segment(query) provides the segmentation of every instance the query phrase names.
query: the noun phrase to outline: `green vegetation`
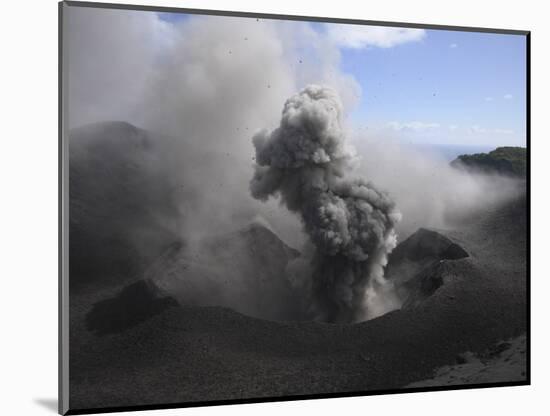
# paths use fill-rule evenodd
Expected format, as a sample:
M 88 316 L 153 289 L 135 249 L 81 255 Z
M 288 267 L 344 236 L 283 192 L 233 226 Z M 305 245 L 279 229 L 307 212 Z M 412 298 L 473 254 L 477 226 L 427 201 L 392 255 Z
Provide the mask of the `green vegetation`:
M 460 155 L 450 164 L 454 167 L 476 172 L 487 173 L 494 173 L 525 178 L 527 170 L 527 152 L 526 148 L 520 147 L 500 147 L 488 153 L 481 153 L 469 155 Z

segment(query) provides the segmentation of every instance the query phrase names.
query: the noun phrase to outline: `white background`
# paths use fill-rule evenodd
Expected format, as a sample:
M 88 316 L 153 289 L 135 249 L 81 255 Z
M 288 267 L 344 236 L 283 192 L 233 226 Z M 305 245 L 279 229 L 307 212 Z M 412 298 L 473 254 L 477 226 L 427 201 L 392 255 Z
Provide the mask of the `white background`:
M 53 415 L 57 393 L 57 71 L 57 1 L 51 0 L 3 1 L 0 28 L 1 32 L 0 149 L 0 271 L 0 316 L 1 322 L 0 361 L 0 415 Z M 548 87 L 550 38 L 549 14 L 543 1 L 468 0 L 452 1 L 404 0 L 369 1 L 347 0 L 330 1 L 266 0 L 261 3 L 249 0 L 135 1 L 142 4 L 347 18 L 516 29 L 532 31 L 532 310 L 532 386 L 522 387 L 292 402 L 146 412 L 151 415 L 277 415 L 283 412 L 287 415 L 357 413 L 375 415 L 411 414 L 434 415 L 490 415 L 547 414 L 550 409 L 548 300 L 550 277 L 544 265 L 547 256 L 544 238 L 548 233 L 548 209 L 550 149 L 547 124 L 550 113 L 546 100 L 550 91 Z

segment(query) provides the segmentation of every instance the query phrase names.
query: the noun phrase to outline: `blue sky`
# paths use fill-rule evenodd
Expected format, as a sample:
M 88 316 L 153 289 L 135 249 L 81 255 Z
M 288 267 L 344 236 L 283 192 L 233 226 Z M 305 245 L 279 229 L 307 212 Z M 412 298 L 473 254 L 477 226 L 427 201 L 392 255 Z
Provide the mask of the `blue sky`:
M 525 97 L 526 92 L 525 37 L 521 36 L 449 31 L 427 30 L 423 39 L 386 48 L 380 48 L 342 49 L 342 69 L 354 75 L 363 89 L 362 100 L 353 115 L 354 120 L 372 128 L 390 125 L 413 134 L 418 140 L 432 143 L 503 144 L 525 145 L 525 128 L 526 120 Z
M 163 20 L 171 23 L 175 23 L 180 22 L 185 19 L 190 17 L 193 16 L 188 14 L 182 13 L 158 12 L 157 15 Z
M 524 36 L 453 31 L 400 29 L 355 25 L 338 25 L 330 23 L 311 23 L 313 29 L 337 43 L 341 55 L 340 70 L 352 75 L 362 88 L 361 100 L 350 116 L 353 125 L 373 134 L 396 136 L 412 143 L 494 146 L 505 145 L 525 146 L 526 112 L 526 40 Z M 183 14 L 161 13 L 160 18 L 171 23 L 181 22 L 190 16 Z

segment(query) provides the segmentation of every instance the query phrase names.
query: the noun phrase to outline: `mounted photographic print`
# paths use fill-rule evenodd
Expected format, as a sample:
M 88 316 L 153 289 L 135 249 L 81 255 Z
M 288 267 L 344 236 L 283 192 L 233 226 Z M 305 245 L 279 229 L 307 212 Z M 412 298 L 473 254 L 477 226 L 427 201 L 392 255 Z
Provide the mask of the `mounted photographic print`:
M 60 5 L 60 412 L 66 414 L 303 399 L 529 384 L 529 32 L 232 12 L 162 8 L 67 1 Z

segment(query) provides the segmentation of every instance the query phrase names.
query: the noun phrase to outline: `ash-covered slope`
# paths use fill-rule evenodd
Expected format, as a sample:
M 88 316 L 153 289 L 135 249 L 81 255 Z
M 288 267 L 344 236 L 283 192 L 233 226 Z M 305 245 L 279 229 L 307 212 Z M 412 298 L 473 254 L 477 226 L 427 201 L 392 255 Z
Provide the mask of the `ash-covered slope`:
M 152 281 L 166 293 L 178 300 L 182 305 L 215 306 L 225 306 L 251 316 L 275 320 L 296 320 L 301 314 L 301 304 L 298 294 L 294 291 L 286 277 L 286 269 L 288 262 L 299 256 L 299 252 L 289 247 L 273 232 L 259 223 L 253 223 L 243 229 L 226 234 L 209 237 L 192 244 L 176 243 L 171 246 L 146 270 L 144 277 Z
M 392 281 L 401 300 L 402 308 L 407 308 L 421 303 L 443 285 L 446 280 L 444 270 L 446 262 L 465 258 L 469 255 L 461 246 L 442 234 L 433 230 L 421 228 L 416 232 L 397 246 L 390 256 L 386 271 L 386 277 Z
M 434 387 L 460 385 L 507 382 L 511 380 L 522 380 L 526 378 L 528 345 L 525 334 L 507 341 L 501 341 L 491 347 L 481 354 L 473 354 L 467 351 L 459 355 L 455 365 L 444 366 L 436 370 L 432 378 L 415 382 L 407 387 Z
M 138 279 L 144 267 L 170 243 L 177 238 L 173 230 L 177 230 L 178 212 L 173 199 L 173 189 L 161 163 L 158 142 L 147 132 L 124 122 L 108 122 L 88 125 L 69 132 L 70 167 L 69 178 L 69 219 L 70 286 L 72 291 L 85 289 L 93 286 L 116 285 Z
M 464 249 L 470 256 L 443 262 L 438 274 L 446 280 L 432 295 L 406 309 L 395 311 L 373 320 L 353 325 L 340 325 L 309 322 L 283 323 L 250 318 L 225 308 L 172 306 L 123 331 L 101 336 L 88 330 L 81 324 L 88 309 L 77 311 L 71 344 L 71 407 L 87 409 L 114 406 L 269 397 L 323 393 L 338 393 L 400 388 L 420 380 L 430 379 L 441 366 L 453 366 L 465 350 L 479 355 L 500 341 L 520 336 L 526 331 L 526 264 L 526 194 L 522 194 L 505 205 L 487 207 L 464 220 L 462 227 L 440 233 Z M 525 381 L 520 371 L 519 377 L 505 381 Z

